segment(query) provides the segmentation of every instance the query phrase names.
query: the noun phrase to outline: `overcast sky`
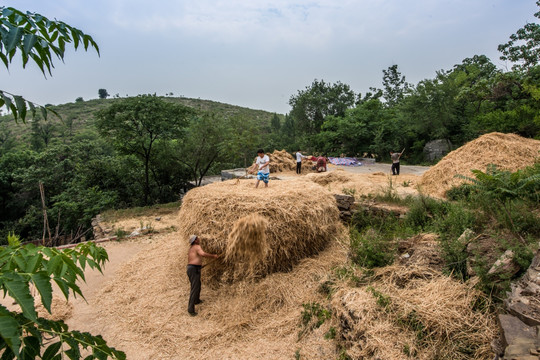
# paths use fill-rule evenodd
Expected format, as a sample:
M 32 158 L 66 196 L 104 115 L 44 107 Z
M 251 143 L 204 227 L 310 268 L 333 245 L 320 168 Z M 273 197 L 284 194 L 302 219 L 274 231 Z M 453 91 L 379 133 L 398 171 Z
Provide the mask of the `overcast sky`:
M 437 70 L 447 70 L 467 57 L 485 54 L 501 69 L 508 66 L 499 59 L 497 45 L 507 41 L 508 37 L 527 22 L 537 22 L 533 14 L 538 10 L 534 0 L 303 0 L 243 0 L 152 0 L 6 0 L 0 4 L 38 13 L 67 23 L 93 36 L 100 47 L 101 57 L 93 51 L 68 51 L 64 62 L 55 60 L 52 77 L 45 78 L 33 63 L 23 71 L 18 61 L 8 70 L 0 69 L 0 89 L 21 95 L 42 105 L 72 102 L 79 96 L 86 100 L 98 98 L 98 88 L 105 88 L 112 95 L 122 96 L 153 93 L 206 99 L 280 113 L 289 113 L 288 99 L 317 79 L 332 82 L 340 81 L 351 86 L 354 91 L 364 93 L 370 86 L 381 87 L 383 69 L 396 64 L 409 83 L 415 84 L 422 79 L 433 78 Z

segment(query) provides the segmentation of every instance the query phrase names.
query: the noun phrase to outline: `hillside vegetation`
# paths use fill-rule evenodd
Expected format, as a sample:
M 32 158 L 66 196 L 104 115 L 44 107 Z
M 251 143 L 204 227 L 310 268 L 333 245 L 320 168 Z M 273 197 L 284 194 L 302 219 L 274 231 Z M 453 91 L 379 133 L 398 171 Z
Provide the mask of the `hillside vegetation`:
M 78 133 L 95 130 L 94 126 L 95 122 L 95 114 L 99 111 L 104 109 L 114 103 L 122 100 L 124 98 L 109 98 L 107 99 L 95 99 L 79 101 L 51 106 L 52 109 L 57 112 L 60 117 L 50 114 L 47 120 L 54 128 L 56 133 L 61 133 L 67 130 Z M 165 101 L 182 105 L 201 111 L 215 113 L 225 117 L 240 116 L 255 119 L 265 126 L 269 125 L 274 114 L 263 110 L 258 110 L 207 100 L 182 97 L 174 97 L 160 97 Z M 26 124 L 21 121 L 15 122 L 12 114 L 0 116 L 0 132 L 8 132 L 11 136 L 23 141 L 29 141 L 31 131 L 31 118 Z M 37 114 L 36 121 L 42 121 L 41 116 Z

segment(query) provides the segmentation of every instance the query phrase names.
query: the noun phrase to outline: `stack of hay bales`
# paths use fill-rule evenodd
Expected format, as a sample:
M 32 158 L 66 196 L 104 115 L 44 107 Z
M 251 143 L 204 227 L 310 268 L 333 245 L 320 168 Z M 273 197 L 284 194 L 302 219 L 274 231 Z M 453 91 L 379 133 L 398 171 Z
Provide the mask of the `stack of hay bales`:
M 337 338 L 347 350 L 347 354 L 353 359 L 403 359 L 407 358 L 422 359 L 493 359 L 490 343 L 497 336 L 497 327 L 494 317 L 488 315 L 487 305 L 474 310 L 474 304 L 485 302 L 484 295 L 473 287 L 453 279 L 429 267 L 413 267 L 389 266 L 376 271 L 375 281 L 365 288 L 347 288 L 340 290 L 333 296 L 332 305 L 335 326 L 338 333 Z
M 531 165 L 539 158 L 540 146 L 540 141 L 526 138 L 513 134 L 505 134 L 496 132 L 483 135 L 446 155 L 438 164 L 423 174 L 420 184 L 421 188 L 427 193 L 435 196 L 444 197 L 447 190 L 455 186 L 462 184 L 465 180 L 456 177 L 457 174 L 469 177 L 474 177 L 471 170 L 477 170 L 486 171 L 488 164 L 494 164 L 501 170 L 515 171 Z
M 273 181 L 268 188 L 254 188 L 253 181 L 229 181 L 212 184 L 191 190 L 185 197 L 179 214 L 180 224 L 179 233 L 184 241 L 191 233 L 201 236 L 201 245 L 207 252 L 226 255 L 204 269 L 206 277 L 219 282 L 229 282 L 249 277 L 258 278 L 273 272 L 288 271 L 302 259 L 318 253 L 334 238 L 340 229 L 339 214 L 334 197 L 326 190 L 313 182 L 305 181 Z M 250 258 L 264 252 L 259 258 L 252 262 Z M 236 250 L 241 252 L 242 257 L 230 252 Z M 246 246 L 257 248 L 252 251 Z

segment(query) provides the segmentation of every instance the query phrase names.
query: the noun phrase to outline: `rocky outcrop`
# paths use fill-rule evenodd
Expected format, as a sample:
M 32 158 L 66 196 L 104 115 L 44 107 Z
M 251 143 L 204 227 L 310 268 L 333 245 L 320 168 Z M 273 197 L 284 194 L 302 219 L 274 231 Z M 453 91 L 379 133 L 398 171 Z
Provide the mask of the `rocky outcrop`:
M 512 285 L 511 290 L 505 302 L 506 309 L 509 314 L 503 314 L 498 317 L 502 335 L 502 343 L 506 347 L 503 359 L 527 360 L 532 359 L 540 359 L 540 250 L 538 250 L 532 262 L 525 275 L 516 283 Z M 508 256 L 503 255 L 499 266 L 503 267 Z
M 354 196 L 347 195 L 343 194 L 335 194 L 334 196 L 336 200 L 338 208 L 340 212 L 340 220 L 347 222 L 352 218 L 353 213 L 355 209 L 355 200 Z
M 452 150 L 452 145 L 450 141 L 446 139 L 440 139 L 434 140 L 429 142 L 425 145 L 423 150 L 425 158 L 429 161 L 434 161 L 440 159 Z

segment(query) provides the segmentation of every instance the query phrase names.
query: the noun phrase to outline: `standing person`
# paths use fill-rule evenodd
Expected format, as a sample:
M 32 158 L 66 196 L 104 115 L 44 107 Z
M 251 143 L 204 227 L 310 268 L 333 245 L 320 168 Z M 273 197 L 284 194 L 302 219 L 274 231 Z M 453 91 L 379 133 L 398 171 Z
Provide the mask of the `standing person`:
M 266 155 L 265 154 L 263 149 L 259 149 L 257 152 L 258 156 L 256 159 L 256 165 L 258 165 L 257 181 L 255 187 L 256 188 L 258 187 L 259 183 L 261 180 L 265 183 L 265 187 L 268 187 L 268 183 L 270 171 L 269 166 L 270 161 L 268 156 Z
M 300 150 L 299 149 L 296 153 L 296 172 L 297 174 L 301 174 L 302 158 L 306 158 L 306 156 L 302 155 Z
M 210 254 L 203 251 L 200 245 L 199 239 L 197 235 L 191 235 L 189 239 L 190 247 L 188 251 L 188 258 L 187 273 L 191 286 L 188 307 L 188 313 L 192 316 L 196 316 L 198 312 L 195 312 L 195 305 L 203 302 L 200 300 L 201 282 L 200 278 L 202 266 L 202 257 L 214 258 L 215 259 L 219 257 L 218 255 Z
M 393 175 L 399 175 L 400 171 L 400 158 L 403 153 L 405 149 L 402 149 L 404 150 L 400 153 L 394 152 L 390 152 L 390 154 L 392 162 L 391 170 Z

